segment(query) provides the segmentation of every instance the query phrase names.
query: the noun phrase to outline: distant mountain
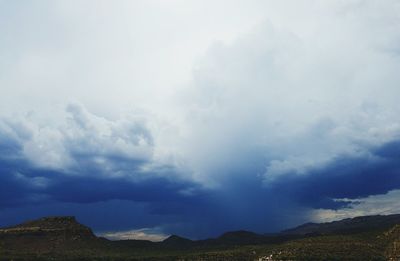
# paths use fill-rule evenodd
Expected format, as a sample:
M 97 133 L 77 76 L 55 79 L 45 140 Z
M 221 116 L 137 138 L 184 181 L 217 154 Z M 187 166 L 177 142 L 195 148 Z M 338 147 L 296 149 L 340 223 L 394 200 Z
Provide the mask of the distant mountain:
M 178 248 L 186 247 L 189 247 L 194 245 L 194 241 L 176 235 L 172 235 L 170 236 L 159 244 L 165 247 Z
M 256 244 L 265 243 L 265 241 L 266 237 L 262 235 L 247 231 L 232 231 L 234 232 L 229 232 L 225 233 L 216 239 L 220 242 L 226 244 L 240 245 L 247 244 Z
M 351 260 L 400 260 L 400 215 L 383 215 L 359 217 L 326 223 L 309 223 L 274 234 L 267 234 L 263 235 L 247 231 L 234 231 L 225 233 L 216 238 L 196 241 L 173 235 L 161 242 L 154 242 L 143 240 L 128 240 L 112 241 L 95 236 L 90 228 L 81 224 L 73 217 L 47 217 L 0 229 L 0 260 L 94 260 L 214 260 Z
M 400 223 L 400 214 L 395 214 L 393 215 L 385 215 L 363 216 L 353 218 L 349 218 L 338 221 L 336 221 L 325 223 L 307 223 L 297 227 L 290 229 L 282 231 L 281 234 L 288 235 L 296 235 L 319 234 L 321 235 L 326 234 L 345 234 L 358 233 L 366 231 L 388 229 L 393 226 Z

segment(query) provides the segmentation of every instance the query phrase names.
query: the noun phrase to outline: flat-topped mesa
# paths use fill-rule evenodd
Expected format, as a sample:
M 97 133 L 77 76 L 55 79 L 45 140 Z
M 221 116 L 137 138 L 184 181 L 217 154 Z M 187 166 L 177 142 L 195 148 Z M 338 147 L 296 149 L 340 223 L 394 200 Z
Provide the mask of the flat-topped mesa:
M 95 236 L 90 228 L 83 225 L 76 221 L 75 217 L 71 216 L 55 216 L 53 217 L 44 217 L 36 220 L 28 221 L 18 225 L 0 229 L 0 234 L 10 234 L 21 235 L 26 234 L 35 235 L 39 235 L 39 234 L 43 236 L 47 235 L 52 236 L 57 235 L 66 238 L 80 239 L 87 238 L 95 238 Z
M 71 216 L 56 216 L 52 217 L 44 217 L 36 220 L 28 221 L 18 225 L 12 227 L 20 227 L 18 228 L 27 227 L 39 227 L 42 229 L 61 229 L 81 227 L 82 225 L 76 221 L 75 217 Z

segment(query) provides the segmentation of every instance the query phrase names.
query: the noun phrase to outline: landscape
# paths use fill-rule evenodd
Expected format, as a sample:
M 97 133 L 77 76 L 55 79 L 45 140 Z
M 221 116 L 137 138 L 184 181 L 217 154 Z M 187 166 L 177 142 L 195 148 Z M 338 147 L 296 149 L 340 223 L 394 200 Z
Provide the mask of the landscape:
M 111 241 L 95 235 L 90 228 L 79 223 L 75 218 L 70 216 L 60 217 L 47 217 L 0 229 L 0 260 L 183 260 L 257 260 L 261 261 L 270 260 L 400 260 L 400 214 L 392 215 L 363 216 L 326 223 L 309 223 L 273 234 L 258 234 L 247 231 L 234 231 L 225 233 L 216 238 L 194 241 L 175 235 L 170 236 L 161 242 L 154 242 L 143 240 L 127 240 Z
M 0 0 L 0 261 L 45 260 L 101 260 L 260 261 L 285 260 L 358 261 L 375 260 L 400 261 L 400 0 L 30 0 Z

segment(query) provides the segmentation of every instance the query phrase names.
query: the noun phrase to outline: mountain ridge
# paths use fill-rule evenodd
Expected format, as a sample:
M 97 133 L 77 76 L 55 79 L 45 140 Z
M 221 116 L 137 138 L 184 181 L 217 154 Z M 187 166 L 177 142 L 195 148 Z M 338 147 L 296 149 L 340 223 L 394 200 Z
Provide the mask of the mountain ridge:
M 301 235 L 312 234 L 319 233 L 317 234 L 338 233 L 353 233 L 367 228 L 370 229 L 375 229 L 388 228 L 396 224 L 400 223 L 400 214 L 392 214 L 390 215 L 377 215 L 359 216 L 351 218 L 346 218 L 341 220 L 337 220 L 329 222 L 319 223 L 306 223 L 296 227 L 280 231 L 281 234 Z
M 153 260 L 160 258 L 164 260 L 177 259 L 186 256 L 196 257 L 188 260 L 208 260 L 208 255 L 210 259 L 227 260 L 253 260 L 260 257 L 264 253 L 274 256 L 278 259 L 305 260 L 322 257 L 326 259 L 346 259 L 350 257 L 357 260 L 369 260 L 368 255 L 378 260 L 387 260 L 400 257 L 400 214 L 386 215 L 364 216 L 323 223 L 308 223 L 273 234 L 260 234 L 243 230 L 227 232 L 215 238 L 200 240 L 191 240 L 174 234 L 160 242 L 154 242 L 143 240 L 119 240 L 113 241 L 96 236 L 90 228 L 78 222 L 74 216 L 58 217 L 45 217 L 35 220 L 24 222 L 18 225 L 0 228 L 0 260 L 21 259 L 34 260 L 35 256 L 41 260 L 53 259 L 72 260 L 83 257 L 90 259 L 108 260 L 117 257 L 132 260 L 149 258 Z M 219 255 L 225 258 L 219 259 Z

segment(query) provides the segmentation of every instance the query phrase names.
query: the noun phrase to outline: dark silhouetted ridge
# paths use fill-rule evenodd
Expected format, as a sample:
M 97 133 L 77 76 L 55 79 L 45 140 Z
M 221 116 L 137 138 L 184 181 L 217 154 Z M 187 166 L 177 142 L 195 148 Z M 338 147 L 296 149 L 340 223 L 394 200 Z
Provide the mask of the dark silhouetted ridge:
M 322 234 L 345 234 L 358 233 L 367 231 L 378 230 L 383 230 L 388 229 L 393 226 L 400 223 L 400 214 L 394 214 L 392 215 L 383 215 L 363 216 L 352 218 L 343 219 L 343 220 L 317 224 L 318 223 L 307 223 L 294 228 L 282 231 L 281 234 L 292 235 Z
M 192 240 L 175 235 L 171 235 L 163 241 L 162 240 L 161 245 L 169 247 L 178 248 L 182 247 L 186 247 L 191 246 L 194 242 Z

